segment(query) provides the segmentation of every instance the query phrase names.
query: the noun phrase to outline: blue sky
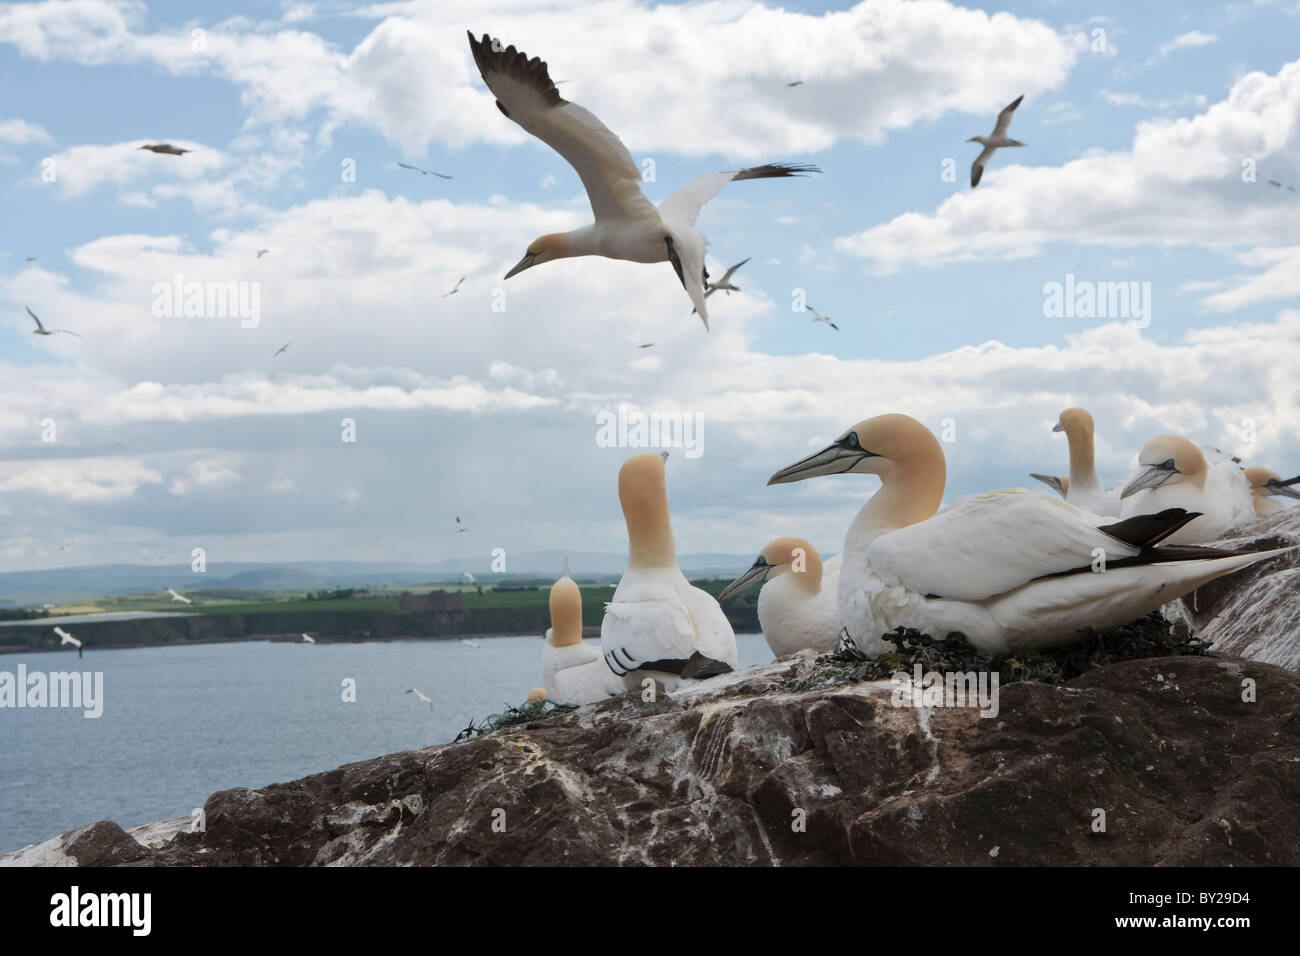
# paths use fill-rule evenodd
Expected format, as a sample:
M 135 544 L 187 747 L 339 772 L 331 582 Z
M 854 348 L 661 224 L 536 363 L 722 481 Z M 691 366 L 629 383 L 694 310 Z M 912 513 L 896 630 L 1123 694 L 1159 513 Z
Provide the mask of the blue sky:
M 705 421 L 707 453 L 669 468 L 680 549 L 752 552 L 776 534 L 799 533 L 832 552 L 871 482 L 852 479 L 765 490 L 765 476 L 861 418 L 889 410 L 957 424 L 948 497 L 1023 482 L 1025 471 L 1065 471 L 1064 444 L 1048 431 L 1061 407 L 1081 403 L 1095 411 L 1103 482 L 1115 478 L 1147 436 L 1177 430 L 1290 474 L 1300 469 L 1295 353 L 1300 272 L 1300 197 L 1264 180 L 1300 185 L 1300 70 L 1294 58 L 1300 3 L 1011 4 L 985 9 L 941 2 L 636 4 L 119 3 L 0 3 L 0 166 L 6 170 L 0 231 L 0 475 L 0 570 L 114 561 L 174 560 L 201 538 L 228 560 L 445 558 L 467 547 L 621 549 L 614 475 L 627 450 L 594 448 L 593 415 L 622 401 L 698 414 Z M 536 234 L 579 226 L 590 215 L 572 169 L 497 113 L 470 62 L 464 29 L 491 33 L 547 60 L 564 96 L 590 108 L 657 170 L 646 192 L 656 201 L 697 175 L 759 161 L 814 161 L 824 176 L 733 184 L 700 217 L 716 270 L 750 256 L 706 337 L 667 267 L 572 259 L 499 281 Z M 259 282 L 265 308 L 257 329 L 220 319 L 160 319 L 150 313 L 150 287 L 179 271 L 206 281 Z M 1151 283 L 1151 326 L 1043 316 L 1044 285 L 1070 274 L 1088 281 Z M 1029 148 L 999 151 L 974 193 L 968 169 L 999 108 L 1024 92 L 1011 132 Z M 22 306 L 83 336 L 34 337 Z M 839 325 L 838 333 L 790 310 L 794 289 Z M 140 141 L 184 143 L 196 151 L 180 158 L 138 152 Z M 449 182 L 396 168 L 399 159 L 455 176 Z M 474 536 L 455 536 L 449 514 L 474 515 Z M 343 416 L 360 422 L 355 448 L 337 439 Z M 44 417 L 60 423 L 58 442 L 39 441 Z M 1260 424 L 1250 448 L 1239 438 L 1245 417 Z M 59 179 L 41 183 L 41 161 L 54 157 Z M 1240 162 L 1255 159 L 1257 182 L 1241 182 Z M 339 181 L 343 161 L 356 161 L 356 183 Z M 505 289 L 506 312 L 491 311 L 494 290 Z

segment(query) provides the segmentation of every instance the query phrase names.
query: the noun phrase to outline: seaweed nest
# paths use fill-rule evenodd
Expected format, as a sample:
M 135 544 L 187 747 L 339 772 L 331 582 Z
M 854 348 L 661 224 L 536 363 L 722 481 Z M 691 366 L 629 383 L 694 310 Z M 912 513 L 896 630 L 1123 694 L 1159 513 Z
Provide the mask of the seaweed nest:
M 576 709 L 576 705 L 560 703 L 547 699 L 529 700 L 519 705 L 507 705 L 502 713 L 489 715 L 478 725 L 472 719 L 468 726 L 458 733 L 454 742 L 480 737 L 505 728 L 519 725 L 567 713 Z
M 918 663 L 924 671 L 951 672 L 998 671 L 1001 684 L 1027 680 L 1060 685 L 1090 670 L 1116 662 L 1163 656 L 1207 656 L 1210 646 L 1197 638 L 1172 634 L 1169 623 L 1157 612 L 1117 628 L 1089 632 L 1088 636 L 1068 646 L 1040 651 L 1025 651 L 1003 657 L 986 656 L 971 645 L 964 635 L 954 632 L 939 640 L 914 629 L 899 628 L 881 638 L 894 644 L 896 650 L 868 659 L 845 635 L 836 651 L 816 658 L 817 671 L 799 681 L 796 690 L 832 684 L 882 680 L 899 671 L 911 673 Z

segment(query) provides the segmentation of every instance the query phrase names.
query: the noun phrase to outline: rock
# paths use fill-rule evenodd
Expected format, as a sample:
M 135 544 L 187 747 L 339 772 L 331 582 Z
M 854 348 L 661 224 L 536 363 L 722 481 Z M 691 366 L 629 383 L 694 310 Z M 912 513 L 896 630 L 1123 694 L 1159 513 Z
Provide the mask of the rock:
M 973 708 L 930 709 L 892 706 L 890 682 L 845 683 L 807 654 L 704 681 L 648 704 L 634 695 L 538 719 L 476 739 L 379 757 L 281 785 L 217 792 L 205 803 L 206 833 L 179 832 L 166 841 L 159 826 L 139 831 L 151 847 L 104 822 L 10 855 L 10 863 L 101 865 L 774 865 L 870 864 L 1043 865 L 1300 865 L 1300 676 L 1250 660 L 1190 656 L 1143 659 L 1100 666 L 1060 685 L 1026 682 L 1001 686 L 999 715 L 983 720 Z M 1242 702 L 1243 680 L 1254 680 L 1257 703 Z M 1098 809 L 1105 812 L 1105 832 L 1093 831 Z
M 1209 643 L 1215 653 L 1242 657 L 1276 665 L 1300 673 L 1300 550 L 1253 566 L 1213 582 L 1165 606 L 1163 613 L 1182 631 L 1191 633 Z M 1212 543 L 1214 547 L 1263 549 L 1300 546 L 1300 506 L 1258 520 Z

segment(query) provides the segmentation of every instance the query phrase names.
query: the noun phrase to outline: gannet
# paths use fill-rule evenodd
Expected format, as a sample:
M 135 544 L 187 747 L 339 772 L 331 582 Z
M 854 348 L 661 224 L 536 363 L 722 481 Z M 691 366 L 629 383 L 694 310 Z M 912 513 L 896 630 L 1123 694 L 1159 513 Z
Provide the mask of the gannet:
M 264 254 L 269 254 L 270 250 L 264 248 L 257 251 L 255 259 L 260 259 Z
M 628 565 L 607 606 L 601 629 L 601 647 L 610 669 L 623 678 L 629 689 L 639 690 L 646 676 L 654 679 L 658 688 L 670 692 L 685 679 L 709 677 L 738 667 L 738 649 L 732 628 L 715 597 L 689 583 L 678 567 L 666 494 L 664 459 L 656 453 L 632 456 L 621 467 L 618 478 L 618 491 L 629 539 Z
M 547 691 L 543 688 L 534 688 L 527 693 L 526 702 L 534 703 L 544 701 L 548 698 Z
M 743 291 L 730 282 L 732 276 L 737 270 L 748 262 L 753 257 L 747 257 L 746 259 L 730 267 L 719 281 L 706 283 L 706 287 L 705 296 L 706 298 L 714 292 L 720 290 L 729 295 L 730 291 Z
M 1068 486 L 1063 495 L 1069 503 L 1082 510 L 1104 517 L 1118 516 L 1120 512 L 1120 487 L 1108 491 L 1103 489 L 1095 471 L 1094 424 L 1092 416 L 1085 409 L 1074 407 L 1062 411 L 1052 431 L 1066 433 L 1070 460 L 1070 472 Z M 1042 480 L 1048 480 L 1039 475 L 1031 475 Z
M 946 466 L 941 445 L 923 424 L 905 415 L 889 414 L 859 422 L 828 447 L 772 475 L 769 485 L 841 473 L 876 474 L 883 485 L 854 518 L 845 540 L 837 598 L 841 622 L 858 647 L 873 657 L 892 647 L 880 637 L 903 625 L 940 638 L 959 631 L 978 649 L 991 655 L 1067 644 L 1089 630 L 1125 624 L 1213 579 L 1289 549 L 1250 553 L 1154 547 L 1196 516 L 1177 507 L 1099 527 L 1093 517 L 1056 498 L 1014 489 L 977 494 L 938 512 L 945 486 Z M 1105 571 L 1092 570 L 1103 555 Z
M 315 639 L 305 632 L 301 634 L 302 642 L 307 643 L 314 644 L 316 643 Z
M 761 630 L 772 652 L 779 658 L 804 649 L 833 650 L 837 645 L 841 628 L 836 600 L 841 556 L 837 555 L 824 562 L 813 545 L 799 537 L 780 537 L 763 548 L 750 569 L 724 588 L 717 599 L 721 602 L 756 583 L 764 582 L 758 597 L 757 610 Z
M 79 658 L 82 657 L 83 649 L 83 642 L 62 629 L 60 626 L 54 626 L 54 633 L 60 637 L 60 646 L 64 646 L 69 644 L 73 645 L 77 648 Z
M 150 151 L 158 154 L 166 154 L 179 156 L 192 151 L 191 149 L 179 148 L 166 143 L 161 144 L 148 144 L 142 145 L 137 149 Z
M 25 306 L 25 308 L 30 317 L 35 321 L 37 328 L 33 330 L 33 334 L 48 336 L 60 332 L 67 334 L 71 334 L 77 337 L 81 337 L 80 334 L 64 329 L 46 329 L 43 325 L 40 320 L 30 308 Z
M 1198 447 L 1182 436 L 1164 435 L 1148 441 L 1140 451 L 1137 475 L 1123 488 L 1120 518 L 1171 508 L 1182 508 L 1198 513 L 1197 519 L 1167 538 L 1169 544 L 1192 545 L 1213 541 L 1231 529 L 1255 519 L 1255 511 L 1249 482 L 1231 456 L 1214 449 Z
M 1031 473 L 1030 476 L 1048 485 L 1058 492 L 1062 498 L 1068 498 L 1070 480 L 1068 476 L 1060 475 L 1047 475 L 1035 473 Z
M 530 243 L 523 258 L 505 275 L 507 279 L 537 264 L 567 257 L 593 255 L 644 263 L 670 262 L 707 329 L 708 315 L 705 300 L 705 253 L 709 241 L 693 227 L 701 208 L 732 181 L 793 176 L 821 170 L 807 164 L 771 164 L 711 174 L 695 179 L 655 207 L 641 191 L 641 171 L 622 141 L 585 108 L 562 99 L 550 78 L 546 63 L 484 36 L 481 41 L 468 34 L 474 61 L 503 114 L 559 153 L 579 174 L 591 203 L 595 223 L 570 232 L 544 235 Z
M 587 704 L 625 693 L 626 689 L 621 678 L 615 676 L 606 664 L 599 647 L 582 641 L 582 600 L 579 588 L 569 575 L 565 572 L 552 586 L 549 597 L 551 627 L 547 630 L 542 652 L 542 684 L 549 698 L 564 703 Z
M 191 599 L 180 594 L 173 589 L 169 587 L 165 588 L 171 597 L 173 602 L 181 602 L 187 604 L 192 604 L 192 599 Z
M 813 313 L 813 321 L 827 324 L 832 328 L 838 331 L 839 327 L 828 317 L 820 313 L 809 305 L 804 306 L 809 311 Z
M 286 351 L 290 347 L 291 343 L 287 343 L 284 345 L 273 354 L 273 357 L 276 357 Z
M 432 702 L 430 697 L 424 694 L 419 690 L 415 688 L 408 688 L 405 693 L 416 695 L 420 701 L 428 704 L 432 711 Z
M 465 280 L 466 276 L 461 276 L 457 281 L 454 288 L 440 297 L 449 297 L 449 296 L 457 293 L 462 284 Z
M 397 165 L 403 168 L 419 172 L 423 175 L 427 175 L 431 174 L 443 179 L 448 180 L 452 179 L 452 176 L 439 173 L 435 171 L 426 170 L 414 165 L 398 162 Z
M 1023 99 L 1023 93 L 999 113 L 995 129 L 989 137 L 979 136 L 972 137 L 968 142 L 977 142 L 985 147 L 972 164 L 971 171 L 971 187 L 976 187 L 980 182 L 986 163 L 992 156 L 996 149 L 1004 147 L 1022 147 L 1028 145 L 1017 140 L 1009 139 L 1006 135 L 1013 113 Z
M 1277 500 L 1277 495 L 1300 499 L 1300 492 L 1293 486 L 1300 481 L 1300 476 L 1283 481 L 1277 473 L 1262 467 L 1252 467 L 1244 470 L 1244 475 L 1250 483 L 1254 509 L 1256 516 L 1262 517 L 1286 510 L 1288 506 Z

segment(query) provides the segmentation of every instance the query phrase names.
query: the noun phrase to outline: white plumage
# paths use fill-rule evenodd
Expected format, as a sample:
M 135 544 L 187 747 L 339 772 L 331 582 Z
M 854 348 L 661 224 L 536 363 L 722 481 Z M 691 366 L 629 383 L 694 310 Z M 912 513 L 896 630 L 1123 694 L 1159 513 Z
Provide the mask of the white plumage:
M 541 660 L 542 685 L 548 698 L 560 703 L 586 704 L 624 693 L 625 689 L 622 680 L 616 677 L 606 665 L 598 647 L 581 641 L 582 616 L 581 593 L 576 584 L 566 573 L 552 586 L 549 599 L 552 627 L 547 629 Z
M 720 602 L 754 584 L 763 582 L 757 603 L 758 619 L 765 639 L 774 655 L 779 658 L 806 649 L 831 650 L 836 647 L 841 629 L 837 604 L 837 589 L 842 555 L 837 555 L 823 562 L 814 546 L 800 538 L 784 537 L 767 544 L 751 568 L 726 587 L 719 596 Z
M 1181 436 L 1164 435 L 1147 442 L 1140 453 L 1138 473 L 1124 487 L 1121 518 L 1171 508 L 1183 508 L 1201 515 L 1167 539 L 1168 544 L 1193 545 L 1214 541 L 1232 529 L 1254 520 L 1256 516 L 1250 483 L 1233 457 L 1214 448 L 1199 447 Z

